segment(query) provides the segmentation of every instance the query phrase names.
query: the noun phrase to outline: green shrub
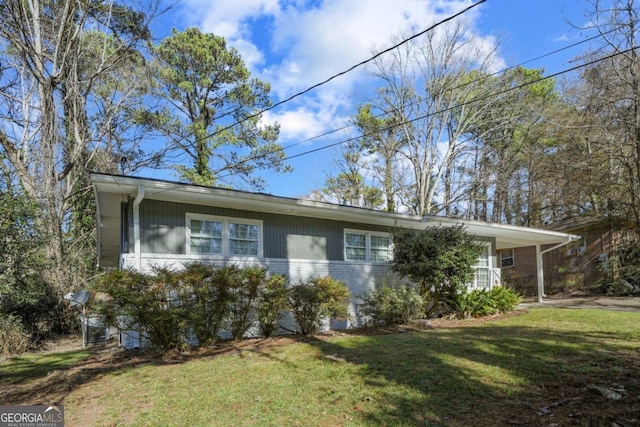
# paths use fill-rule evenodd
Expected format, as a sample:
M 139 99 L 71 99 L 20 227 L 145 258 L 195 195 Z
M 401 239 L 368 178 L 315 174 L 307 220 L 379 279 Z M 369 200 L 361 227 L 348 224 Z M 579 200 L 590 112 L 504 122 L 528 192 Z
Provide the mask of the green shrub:
M 344 283 L 334 279 L 330 276 L 313 278 L 306 282 L 295 285 L 289 291 L 288 299 L 292 314 L 297 323 L 301 333 L 305 335 L 309 335 L 317 331 L 321 321 L 324 317 L 337 318 L 344 318 L 348 315 L 347 304 L 350 294 L 348 288 Z
M 424 302 L 425 316 L 430 317 L 442 311 L 447 302 L 451 299 L 473 279 L 475 273 L 474 266 L 483 249 L 464 229 L 463 226 L 437 226 L 418 231 L 402 229 L 395 231 L 393 237 L 394 248 L 391 269 L 402 277 L 409 279 L 416 284 Z
M 52 336 L 68 331 L 69 313 L 65 312 L 65 305 L 50 285 L 45 282 L 38 274 L 22 274 L 18 281 L 6 276 L 0 271 L 0 315 L 9 316 L 15 316 L 23 325 L 23 329 L 28 335 L 32 347 L 36 346 L 41 342 Z
M 232 288 L 239 279 L 239 269 L 235 267 L 224 267 L 217 269 L 212 266 L 199 263 L 192 263 L 179 273 L 179 279 L 183 286 L 180 292 L 183 303 L 187 308 L 188 326 L 200 344 L 209 344 L 214 342 L 228 314 Z
M 602 280 L 599 284 L 600 292 L 607 296 L 614 296 L 619 297 L 636 295 L 638 291 L 630 282 L 625 279 L 621 278 L 617 279 L 611 279 L 607 278 Z
M 116 325 L 121 329 L 140 330 L 153 346 L 164 350 L 182 346 L 184 341 L 184 334 L 189 318 L 189 306 L 181 301 L 180 282 L 176 274 L 166 269 L 157 269 L 154 275 L 149 275 L 129 270 L 115 270 L 109 272 L 98 279 L 94 286 L 95 291 L 102 292 L 110 296 L 109 302 L 96 305 L 96 310 L 103 318 L 107 324 Z
M 278 320 L 281 313 L 287 306 L 287 284 L 288 280 L 286 276 L 278 274 L 273 274 L 264 282 L 264 288 L 260 296 L 257 313 L 257 319 L 262 333 L 264 337 L 268 337 L 272 336 L 276 329 Z
M 376 290 L 364 296 L 362 311 L 364 315 L 369 316 L 372 324 L 389 326 L 390 325 L 405 324 L 412 320 L 416 319 L 423 315 L 423 309 L 424 301 L 418 292 L 414 288 L 407 286 L 398 288 L 382 287 L 380 290 Z
M 251 267 L 240 269 L 234 266 L 224 267 L 229 269 L 231 273 L 235 275 L 235 280 L 231 283 L 227 326 L 234 340 L 241 339 L 248 330 L 254 323 L 260 300 L 260 294 L 262 293 L 267 274 L 267 270 L 259 267 Z
M 492 288 L 489 292 L 490 296 L 495 302 L 497 311 L 502 313 L 515 310 L 522 301 L 522 296 L 515 290 L 510 288 L 499 286 L 497 286 Z
M 514 290 L 499 286 L 489 290 L 481 289 L 477 289 L 470 292 L 466 291 L 457 294 L 452 304 L 456 316 L 464 318 L 473 317 L 482 317 L 514 310 L 522 300 L 522 297 Z
M 29 349 L 30 334 L 25 331 L 22 321 L 19 317 L 11 315 L 4 315 L 0 314 L 0 355 L 6 355 L 22 353 Z

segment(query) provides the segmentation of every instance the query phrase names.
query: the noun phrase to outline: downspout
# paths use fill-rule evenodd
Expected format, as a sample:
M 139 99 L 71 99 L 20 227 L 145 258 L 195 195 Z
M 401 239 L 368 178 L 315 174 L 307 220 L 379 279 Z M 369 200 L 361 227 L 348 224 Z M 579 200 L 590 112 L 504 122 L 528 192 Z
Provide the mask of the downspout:
M 141 271 L 141 256 L 140 221 L 139 206 L 145 195 L 145 189 L 143 185 L 139 185 L 137 194 L 133 202 L 133 223 L 134 245 L 134 249 L 135 263 L 134 267 L 137 271 Z
M 541 251 L 540 243 L 536 245 L 536 258 L 537 274 L 538 296 L 538 302 L 541 303 L 543 302 L 543 297 L 547 297 L 544 293 L 544 275 L 543 260 L 542 255 L 548 252 L 552 251 L 568 244 L 575 240 L 574 236 L 570 236 L 567 241 Z
M 99 269 L 101 260 L 101 240 L 102 236 L 101 215 L 101 208 L 99 199 L 98 194 L 97 187 L 94 183 L 93 187 L 94 199 L 96 203 L 96 240 L 97 238 L 96 245 L 96 268 Z

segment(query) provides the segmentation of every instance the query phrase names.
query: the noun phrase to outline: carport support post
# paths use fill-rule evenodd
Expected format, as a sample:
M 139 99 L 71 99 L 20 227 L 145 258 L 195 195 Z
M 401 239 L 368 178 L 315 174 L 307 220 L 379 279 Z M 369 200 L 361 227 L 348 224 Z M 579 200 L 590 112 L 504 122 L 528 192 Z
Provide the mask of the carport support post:
M 540 244 L 536 244 L 536 259 L 537 273 L 538 295 L 538 302 L 541 303 L 543 302 L 543 297 L 546 297 L 544 290 L 543 258 L 542 256 L 543 254 L 557 249 L 570 243 L 575 240 L 579 239 L 579 236 L 570 235 L 567 241 L 546 249 L 543 251 L 541 248 Z
M 541 303 L 543 302 L 544 292 L 544 284 L 543 261 L 541 248 L 540 244 L 536 244 L 536 256 L 537 278 L 537 286 L 538 302 Z

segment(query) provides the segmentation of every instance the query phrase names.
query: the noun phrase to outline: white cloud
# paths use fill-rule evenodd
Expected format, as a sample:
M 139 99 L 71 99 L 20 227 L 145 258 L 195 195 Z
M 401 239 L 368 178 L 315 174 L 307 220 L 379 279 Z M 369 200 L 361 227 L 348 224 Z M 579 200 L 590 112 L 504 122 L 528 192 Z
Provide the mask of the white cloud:
M 203 31 L 212 33 L 226 38 L 230 40 L 241 39 L 247 35 L 247 19 L 263 15 L 279 14 L 279 5 L 278 0 L 244 0 L 240 1 L 214 0 L 183 0 L 181 7 L 187 12 L 196 25 L 200 27 Z
M 380 50 L 392 45 L 392 39 L 400 34 L 411 34 L 423 30 L 471 4 L 471 0 L 280 0 L 245 0 L 234 2 L 223 0 L 183 0 L 182 6 L 188 10 L 193 23 L 204 31 L 225 37 L 240 53 L 254 75 L 270 83 L 276 101 L 285 99 L 355 65 L 373 55 L 374 48 Z M 277 120 L 281 125 L 281 140 L 301 140 L 344 125 L 356 105 L 364 101 L 356 92 L 367 78 L 365 66 L 343 75 L 285 105 L 269 112 L 265 117 L 266 121 Z M 466 21 L 473 22 L 478 13 L 476 9 L 465 15 Z M 483 39 L 489 51 L 493 43 L 493 39 Z
M 262 120 L 266 123 L 272 123 L 276 121 L 280 124 L 280 138 L 286 141 L 301 142 L 325 132 L 325 124 L 318 120 L 317 112 L 303 108 L 299 108 L 294 110 L 290 110 L 279 113 L 266 112 L 263 116 Z
M 423 30 L 429 26 L 471 4 L 471 0 L 394 0 L 325 0 L 320 2 L 298 1 L 280 3 L 276 0 L 246 0 L 235 2 L 223 0 L 184 0 L 184 4 L 198 25 L 205 31 L 223 36 L 244 55 L 249 55 L 252 59 L 247 63 L 263 69 L 253 69 L 254 74 L 268 77 L 276 94 L 282 98 L 326 79 L 370 57 L 374 46 L 385 47 L 390 46 L 390 39 L 397 34 Z M 362 78 L 363 69 L 340 77 L 331 83 L 333 90 L 342 91 L 348 90 L 354 82 Z M 258 34 L 252 26 L 260 19 L 267 19 L 271 24 Z M 260 58 L 254 54 L 260 50 Z

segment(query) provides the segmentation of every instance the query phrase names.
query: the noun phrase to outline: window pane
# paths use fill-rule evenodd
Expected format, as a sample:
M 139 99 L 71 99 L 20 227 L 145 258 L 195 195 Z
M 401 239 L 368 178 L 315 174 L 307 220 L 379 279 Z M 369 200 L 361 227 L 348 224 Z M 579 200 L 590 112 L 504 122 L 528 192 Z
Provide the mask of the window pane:
M 480 255 L 477 260 L 476 266 L 481 267 L 489 267 L 489 247 L 485 247 L 483 251 Z
M 372 249 L 388 249 L 389 245 L 389 240 L 391 240 L 387 237 L 379 236 L 371 236 L 371 245 Z
M 513 256 L 509 258 L 501 258 L 501 267 L 512 267 L 514 264 Z
M 222 254 L 222 222 L 211 221 L 192 219 L 189 224 L 190 228 L 190 251 L 193 253 L 216 254 Z
M 217 237 L 222 238 L 222 223 L 218 222 L 199 220 L 191 220 L 190 225 L 192 235 L 206 236 Z
M 389 261 L 389 252 L 390 240 L 388 237 L 378 236 L 371 236 L 371 261 Z
M 359 260 L 363 261 L 366 260 L 366 235 L 347 233 L 345 236 L 345 256 L 347 260 Z
M 346 233 L 346 246 L 349 247 L 358 247 L 365 248 L 366 246 L 366 236 L 364 235 Z
M 233 255 L 251 255 L 258 256 L 258 241 L 240 240 L 230 239 L 230 253 Z
M 360 260 L 364 261 L 366 258 L 366 252 L 365 248 L 357 248 L 347 247 L 346 250 L 346 259 L 349 260 Z
M 489 280 L 490 276 L 490 271 L 487 269 L 480 268 L 475 271 L 476 285 L 477 288 L 489 288 L 490 282 Z
M 376 249 L 372 249 L 371 252 L 371 260 L 374 261 L 380 262 L 389 261 L 389 254 L 388 250 Z
M 203 221 L 197 220 L 191 220 L 190 225 L 190 230 L 192 235 L 201 234 L 203 225 Z
M 508 249 L 510 250 L 504 250 L 500 252 L 500 263 L 501 267 L 510 267 L 514 265 L 514 260 L 513 249 Z
M 238 255 L 257 256 L 258 254 L 259 240 L 259 227 L 254 224 L 229 223 L 230 247 L 230 255 Z
M 218 254 L 222 254 L 222 239 L 214 238 L 192 237 L 190 244 L 190 249 L 192 253 L 199 253 Z
M 231 223 L 229 226 L 230 237 L 232 238 L 254 240 L 258 240 L 258 225 L 243 224 Z

